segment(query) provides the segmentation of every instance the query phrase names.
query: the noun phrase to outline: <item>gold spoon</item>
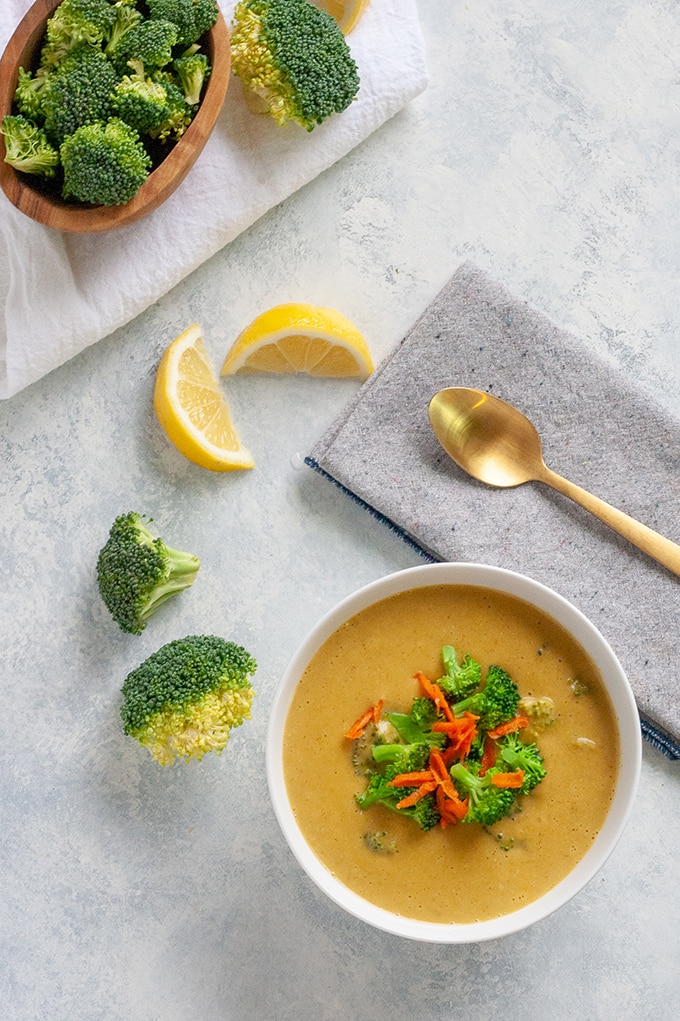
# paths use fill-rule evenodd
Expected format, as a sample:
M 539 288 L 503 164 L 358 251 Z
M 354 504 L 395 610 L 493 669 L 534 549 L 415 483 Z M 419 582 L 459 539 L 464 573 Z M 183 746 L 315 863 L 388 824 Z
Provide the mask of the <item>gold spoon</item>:
M 555 473 L 544 464 L 540 438 L 533 424 L 513 406 L 480 390 L 453 386 L 436 393 L 429 404 L 429 416 L 434 433 L 449 456 L 472 477 L 495 487 L 513 487 L 529 481 L 539 481 L 553 488 L 583 507 L 653 558 L 676 574 L 680 574 L 680 546 Z

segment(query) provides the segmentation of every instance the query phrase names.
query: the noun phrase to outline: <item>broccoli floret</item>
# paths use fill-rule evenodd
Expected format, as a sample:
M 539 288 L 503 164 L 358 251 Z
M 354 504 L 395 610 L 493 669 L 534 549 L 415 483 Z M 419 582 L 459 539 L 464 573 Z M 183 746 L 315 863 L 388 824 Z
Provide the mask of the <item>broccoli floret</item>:
M 169 114 L 159 127 L 148 132 L 150 137 L 164 143 L 170 143 L 178 141 L 183 135 L 192 121 L 195 111 L 186 102 L 182 90 L 175 84 L 170 76 L 163 71 L 153 75 L 152 80 L 160 82 L 164 86 L 169 110 Z
M 55 176 L 59 162 L 59 153 L 49 142 L 44 130 L 22 115 L 7 115 L 1 121 L 0 132 L 4 137 L 6 153 L 4 160 L 18 171 L 50 178 Z
M 255 693 L 249 678 L 256 672 L 256 661 L 243 647 L 213 635 L 192 635 L 164 645 L 128 675 L 122 687 L 124 699 L 121 710 L 124 733 L 139 741 L 162 766 L 172 764 L 176 759 L 199 760 L 210 751 L 220 753 L 226 745 L 232 730 L 249 718 Z
M 218 7 L 214 0 L 147 0 L 147 5 L 150 18 L 166 20 L 176 25 L 178 29 L 178 44 L 185 47 L 197 42 L 214 24 L 218 16 Z
M 113 97 L 113 104 L 118 117 L 133 127 L 141 134 L 149 134 L 160 129 L 170 115 L 170 107 L 167 100 L 167 89 L 161 84 L 145 77 L 143 73 L 124 76 L 116 87 Z
M 428 699 L 415 698 L 412 703 L 411 712 L 407 714 L 392 712 L 386 714 L 386 718 L 392 725 L 399 735 L 403 744 L 423 743 L 433 747 L 443 747 L 446 739 L 444 734 L 433 732 L 431 728 L 439 717 L 433 702 Z
M 50 77 L 49 84 L 42 99 L 45 120 L 44 125 L 48 138 L 57 146 L 84 125 L 107 120 L 113 113 L 112 94 L 118 80 L 118 76 L 113 66 L 102 52 L 83 44 L 72 51 Z
M 107 541 L 99 553 L 97 563 L 97 579 L 100 595 L 111 614 L 122 630 L 136 634 L 143 632 L 151 615 L 169 598 L 192 584 L 200 567 L 200 562 L 195 556 L 171 548 L 161 539 L 153 536 L 146 526 L 146 520 L 134 511 L 117 517 L 111 527 Z
M 46 23 L 46 41 L 41 52 L 41 64 L 46 67 L 53 67 L 60 63 L 68 52 L 82 44 L 94 47 L 100 46 L 108 36 L 115 22 L 117 16 L 114 8 L 108 0 L 63 0 Z
M 115 19 L 110 28 L 104 49 L 107 56 L 112 56 L 119 46 L 124 35 L 142 20 L 142 15 L 135 5 L 137 0 L 118 0 L 114 3 Z
M 49 96 L 50 72 L 47 68 L 41 67 L 33 74 L 23 68 L 19 68 L 16 90 L 14 96 L 14 101 L 17 111 L 38 125 L 42 126 L 45 117 L 44 102 Z
M 176 25 L 164 20 L 143 19 L 124 33 L 119 43 L 111 53 L 111 58 L 121 75 L 127 72 L 130 60 L 142 63 L 147 74 L 165 67 L 172 61 L 173 49 L 177 42 L 178 35 Z
M 151 161 L 135 129 L 118 118 L 112 118 L 106 123 L 99 122 L 83 125 L 72 135 L 65 139 L 60 148 L 60 155 L 64 176 L 62 193 L 65 200 L 70 198 L 95 205 L 109 206 L 125 204 L 135 195 L 148 176 Z
M 544 761 L 535 743 L 524 743 L 516 731 L 501 739 L 499 743 L 499 758 L 513 771 L 523 771 L 524 777 L 522 785 L 519 789 L 521 793 L 528 794 L 542 781 L 546 774 L 546 770 L 543 763 Z
M 191 53 L 180 57 L 173 62 L 173 66 L 179 85 L 183 92 L 186 103 L 192 106 L 197 105 L 200 101 L 202 90 L 209 77 L 211 70 L 207 57 L 201 53 Z
M 387 765 L 382 773 L 371 776 L 365 790 L 355 796 L 356 803 L 362 811 L 374 805 L 379 804 L 390 810 L 414 820 L 422 830 L 429 830 L 439 822 L 440 816 L 436 806 L 436 798 L 434 794 L 427 794 L 413 805 L 405 808 L 397 808 L 397 804 L 417 788 L 411 787 L 393 787 L 389 785 L 391 780 L 403 773 L 421 770 L 427 767 L 430 750 L 428 745 L 408 747 L 394 762 Z
M 469 712 L 479 717 L 478 725 L 480 730 L 489 730 L 510 719 L 516 714 L 520 696 L 517 687 L 505 670 L 498 666 L 490 666 L 487 672 L 485 685 L 483 689 L 452 705 L 453 714 L 458 716 L 465 712 Z
M 481 665 L 467 653 L 459 666 L 455 647 L 449 645 L 442 648 L 442 657 L 445 673 L 442 677 L 438 679 L 437 683 L 449 701 L 456 701 L 464 698 L 473 693 L 479 686 L 481 682 Z
M 552 725 L 556 721 L 557 715 L 554 700 L 548 696 L 525 696 L 520 699 L 518 710 L 529 719 L 529 724 L 532 731 L 537 733 Z
M 450 767 L 450 774 L 462 799 L 468 798 L 468 810 L 462 821 L 469 823 L 477 822 L 483 826 L 491 826 L 511 813 L 515 804 L 517 789 L 511 789 L 494 786 L 491 780 L 494 770 L 487 771 L 483 776 L 479 776 L 461 763 L 456 763 Z
M 306 0 L 240 0 L 235 9 L 231 37 L 232 67 L 235 75 L 263 101 L 268 111 L 280 126 L 291 119 L 310 131 L 332 114 L 344 111 L 356 97 L 359 87 L 359 75 L 344 36 L 333 18 Z

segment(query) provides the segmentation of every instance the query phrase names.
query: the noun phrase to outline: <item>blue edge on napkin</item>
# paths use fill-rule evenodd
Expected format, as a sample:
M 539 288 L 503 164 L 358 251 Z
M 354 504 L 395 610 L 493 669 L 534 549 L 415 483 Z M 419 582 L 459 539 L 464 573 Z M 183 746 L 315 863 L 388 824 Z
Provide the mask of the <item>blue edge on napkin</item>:
M 677 665 L 680 661 L 680 580 L 566 498 L 539 484 L 496 490 L 475 481 L 458 469 L 442 450 L 429 425 L 427 410 L 432 395 L 446 386 L 465 385 L 494 393 L 517 406 L 534 422 L 542 438 L 546 464 L 669 538 L 677 538 L 677 504 L 668 481 L 678 477 L 677 452 L 680 447 L 680 422 L 610 364 L 469 263 L 458 270 L 393 353 L 381 364 L 304 461 L 392 530 L 428 562 L 459 561 L 489 563 L 530 576 L 559 592 L 589 617 L 614 649 L 629 679 L 639 708 L 643 738 L 671 760 L 680 759 L 680 701 L 677 697 Z

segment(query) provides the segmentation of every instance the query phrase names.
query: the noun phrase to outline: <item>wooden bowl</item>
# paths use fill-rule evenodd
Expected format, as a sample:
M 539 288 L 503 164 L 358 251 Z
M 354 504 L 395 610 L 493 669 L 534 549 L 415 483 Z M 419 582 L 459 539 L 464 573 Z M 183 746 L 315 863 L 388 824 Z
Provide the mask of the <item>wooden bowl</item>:
M 65 232 L 88 233 L 111 231 L 138 221 L 160 206 L 183 181 L 201 152 L 214 126 L 224 101 L 230 77 L 231 57 L 228 29 L 221 12 L 215 24 L 202 40 L 202 47 L 212 68 L 199 109 L 182 138 L 169 150 L 168 154 L 152 172 L 134 197 L 122 206 L 95 206 L 67 201 L 40 189 L 39 183 L 33 183 L 29 175 L 19 173 L 4 161 L 5 153 L 4 137 L 0 136 L 0 186 L 13 205 L 29 217 L 45 225 Z M 43 39 L 47 20 L 62 0 L 36 0 L 17 27 L 0 60 L 0 120 L 11 111 L 20 67 L 32 68 Z

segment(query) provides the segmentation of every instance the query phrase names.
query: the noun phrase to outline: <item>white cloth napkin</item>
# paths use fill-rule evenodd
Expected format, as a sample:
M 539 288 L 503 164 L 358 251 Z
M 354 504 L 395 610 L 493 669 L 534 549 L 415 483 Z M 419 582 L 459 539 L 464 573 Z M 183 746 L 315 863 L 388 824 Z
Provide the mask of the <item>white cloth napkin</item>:
M 158 210 L 140 222 L 105 235 L 70 235 L 43 226 L 19 213 L 0 192 L 0 299 L 5 307 L 0 329 L 0 398 L 8 398 L 135 317 L 266 212 L 343 157 L 427 87 L 427 72 L 415 0 L 372 0 L 361 21 L 347 39 L 361 77 L 360 97 L 347 110 L 308 132 L 294 124 L 280 129 L 270 117 L 253 114 L 247 107 L 240 82 L 232 76 L 224 106 L 215 129 L 193 169 L 178 190 Z M 0 7 L 0 50 L 4 47 L 32 0 L 2 0 Z M 223 0 L 220 5 L 228 25 L 231 21 L 235 2 Z M 150 260 L 149 251 L 163 251 L 163 261 Z

